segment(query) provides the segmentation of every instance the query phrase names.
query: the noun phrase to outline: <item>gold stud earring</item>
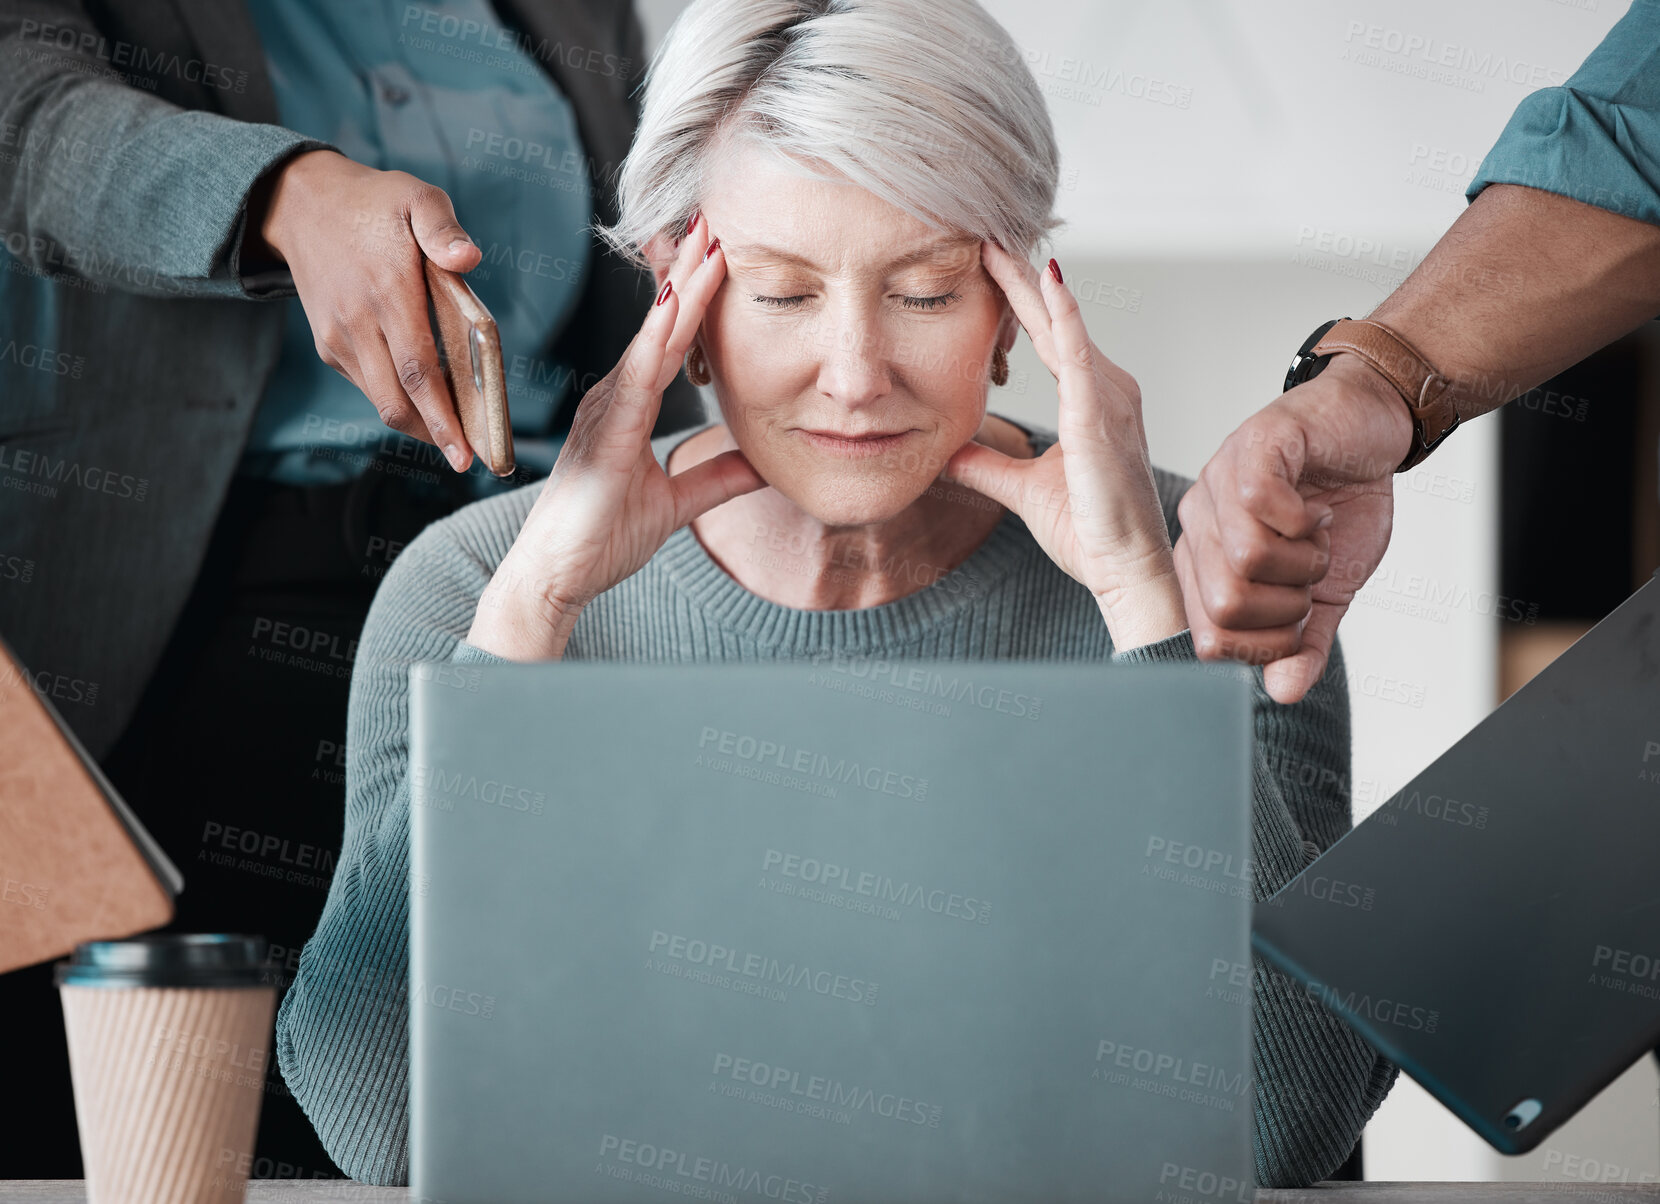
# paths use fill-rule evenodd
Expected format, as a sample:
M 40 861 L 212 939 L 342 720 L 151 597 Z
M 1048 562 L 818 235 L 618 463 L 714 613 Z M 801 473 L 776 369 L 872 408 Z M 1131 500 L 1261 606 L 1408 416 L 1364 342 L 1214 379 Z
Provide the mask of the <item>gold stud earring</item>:
M 700 346 L 695 341 L 687 353 L 684 366 L 687 378 L 694 386 L 708 386 L 712 379 Z
M 990 377 L 991 383 L 1000 387 L 1007 384 L 1009 377 L 1009 366 L 1006 351 L 999 346 L 994 348 L 992 355 Z

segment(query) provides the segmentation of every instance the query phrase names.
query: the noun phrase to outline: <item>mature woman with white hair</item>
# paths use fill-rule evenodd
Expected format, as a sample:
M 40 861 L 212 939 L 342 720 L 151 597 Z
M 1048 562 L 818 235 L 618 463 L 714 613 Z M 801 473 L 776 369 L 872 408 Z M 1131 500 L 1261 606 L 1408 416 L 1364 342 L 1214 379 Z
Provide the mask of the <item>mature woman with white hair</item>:
M 408 667 L 415 661 L 549 660 L 724 661 L 854 654 L 885 658 L 1063 658 L 1117 664 L 1195 659 L 1171 553 L 1184 481 L 1149 465 L 1136 383 L 1093 345 L 1058 264 L 1034 272 L 1026 258 L 1053 224 L 1058 154 L 1039 89 L 1003 30 L 971 0 L 695 0 L 674 27 L 650 70 L 640 130 L 621 175 L 621 220 L 604 235 L 651 265 L 662 288 L 619 365 L 585 395 L 548 481 L 469 506 L 413 541 L 385 578 L 361 641 L 352 684 L 345 835 L 330 895 L 278 1018 L 282 1072 L 336 1161 L 357 1179 L 396 1184 L 407 1178 Z M 1257 968 L 1254 1040 L 1257 1175 L 1262 1186 L 1311 1182 L 1338 1167 L 1393 1081 L 1394 1068 L 1285 978 Z M 1257 686 L 1253 867 L 1257 896 L 1273 892 L 1349 827 L 1347 698 L 1340 655 L 1302 703 L 1281 708 Z M 1022 327 L 1058 382 L 1058 430 L 1029 429 L 987 412 L 987 384 L 1006 380 L 1008 350 Z M 683 364 L 694 382 L 712 384 L 722 421 L 652 440 L 661 392 Z

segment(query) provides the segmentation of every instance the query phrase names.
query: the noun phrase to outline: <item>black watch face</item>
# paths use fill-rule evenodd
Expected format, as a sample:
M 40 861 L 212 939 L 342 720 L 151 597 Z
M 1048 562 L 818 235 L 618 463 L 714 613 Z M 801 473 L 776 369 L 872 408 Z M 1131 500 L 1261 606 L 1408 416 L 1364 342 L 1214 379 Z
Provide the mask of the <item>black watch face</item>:
M 1303 343 L 1293 358 L 1282 389 L 1287 390 L 1314 377 L 1323 369 L 1330 358 L 1330 354 L 1317 356 L 1311 354 L 1313 349 L 1333 326 L 1344 319 L 1333 319 L 1319 326 Z
M 1282 391 L 1288 390 L 1311 379 L 1323 370 L 1330 358 L 1330 354 L 1317 356 L 1299 353 L 1293 360 Z

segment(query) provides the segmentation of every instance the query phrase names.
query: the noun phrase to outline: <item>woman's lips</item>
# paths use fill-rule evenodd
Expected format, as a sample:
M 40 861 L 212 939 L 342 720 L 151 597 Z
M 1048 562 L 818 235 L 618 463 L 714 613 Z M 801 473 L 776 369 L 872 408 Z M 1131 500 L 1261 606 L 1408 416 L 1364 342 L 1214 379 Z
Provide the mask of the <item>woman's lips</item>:
M 817 449 L 833 454 L 852 457 L 867 456 L 891 449 L 914 432 L 908 431 L 869 436 L 847 437 L 801 429 L 800 433 Z

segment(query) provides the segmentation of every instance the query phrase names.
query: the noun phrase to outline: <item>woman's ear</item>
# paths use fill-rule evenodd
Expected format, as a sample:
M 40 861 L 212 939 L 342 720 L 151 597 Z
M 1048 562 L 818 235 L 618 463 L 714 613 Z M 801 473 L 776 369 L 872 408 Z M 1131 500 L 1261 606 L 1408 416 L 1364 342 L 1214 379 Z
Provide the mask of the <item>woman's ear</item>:
M 1003 312 L 998 327 L 996 339 L 997 345 L 1006 353 L 1013 349 L 1021 328 L 1012 308 L 1005 299 L 1003 303 Z
M 673 264 L 679 249 L 677 241 L 660 232 L 647 241 L 642 250 L 650 266 L 656 286 L 660 288 Z

